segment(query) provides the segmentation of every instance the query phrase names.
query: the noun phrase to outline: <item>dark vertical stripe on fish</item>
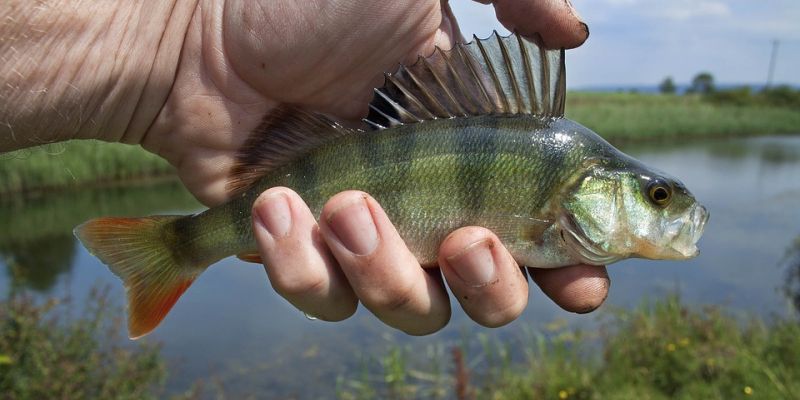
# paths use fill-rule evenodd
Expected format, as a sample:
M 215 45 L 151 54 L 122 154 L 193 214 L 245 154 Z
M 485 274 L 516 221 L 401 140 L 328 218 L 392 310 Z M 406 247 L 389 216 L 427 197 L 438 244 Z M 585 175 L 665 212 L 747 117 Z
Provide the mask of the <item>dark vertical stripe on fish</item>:
M 382 149 L 377 140 L 378 135 L 368 134 L 363 134 L 361 140 L 357 141 L 360 156 L 362 161 L 361 165 L 370 170 L 380 167 L 383 162 L 383 158 Z M 370 179 L 370 186 L 374 185 Z
M 394 165 L 393 166 L 394 172 L 392 178 L 394 182 L 388 183 L 393 186 L 394 196 L 390 196 L 386 199 L 387 203 L 387 208 L 392 210 L 401 208 L 398 203 L 400 202 L 412 182 L 408 178 L 412 165 L 411 161 L 415 153 L 418 136 L 417 130 L 412 125 L 407 130 L 403 135 L 399 135 L 394 144 L 388 157 Z
M 201 224 L 197 223 L 198 219 L 203 217 L 197 215 L 193 215 L 182 218 L 176 220 L 171 229 L 164 230 L 162 240 L 167 243 L 170 247 L 175 249 L 175 254 L 183 260 L 175 260 L 182 264 L 184 261 L 195 262 L 202 258 L 203 254 L 195 251 L 192 240 L 186 240 L 190 238 L 195 238 L 202 235 Z
M 491 171 L 497 155 L 497 144 L 496 121 L 490 120 L 491 127 L 484 126 L 480 127 L 465 127 L 466 132 L 458 136 L 458 158 L 459 162 L 458 175 L 460 194 L 462 205 L 469 216 L 475 216 L 482 211 L 485 203 L 487 184 L 491 178 Z
M 296 191 L 304 198 L 315 198 L 319 196 L 318 189 L 319 178 L 316 163 L 309 158 L 297 163 L 297 168 L 292 177 L 293 184 Z
M 228 223 L 235 233 L 236 237 L 243 238 L 252 238 L 253 236 L 251 221 L 251 209 L 241 209 L 232 207 L 227 210 L 229 211 L 221 218 L 225 218 L 228 221 L 240 221 L 245 220 L 249 223 L 239 224 L 232 224 Z M 199 223 L 194 225 L 200 225 Z

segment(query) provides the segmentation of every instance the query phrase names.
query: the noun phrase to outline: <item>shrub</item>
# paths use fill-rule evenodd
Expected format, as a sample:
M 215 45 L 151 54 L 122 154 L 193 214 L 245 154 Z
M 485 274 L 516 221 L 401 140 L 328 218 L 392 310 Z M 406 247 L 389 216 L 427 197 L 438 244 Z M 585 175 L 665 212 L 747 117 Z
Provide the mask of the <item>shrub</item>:
M 157 347 L 146 343 L 139 343 L 123 346 L 119 345 L 121 321 L 109 318 L 111 308 L 107 301 L 107 291 L 94 290 L 87 301 L 84 312 L 79 317 L 70 317 L 69 301 L 64 299 L 37 304 L 29 295 L 12 293 L 9 299 L 0 302 L 0 391 L 3 399 L 139 399 L 156 398 L 165 377 L 165 368 Z

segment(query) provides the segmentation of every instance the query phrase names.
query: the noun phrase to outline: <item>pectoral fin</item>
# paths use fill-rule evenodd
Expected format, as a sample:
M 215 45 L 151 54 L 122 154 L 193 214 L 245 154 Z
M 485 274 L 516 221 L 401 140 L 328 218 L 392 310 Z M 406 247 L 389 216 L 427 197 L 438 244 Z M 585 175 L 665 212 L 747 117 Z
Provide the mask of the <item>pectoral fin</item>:
M 243 261 L 253 263 L 259 264 L 263 264 L 264 263 L 259 253 L 255 252 L 251 253 L 242 253 L 237 255 L 236 257 Z

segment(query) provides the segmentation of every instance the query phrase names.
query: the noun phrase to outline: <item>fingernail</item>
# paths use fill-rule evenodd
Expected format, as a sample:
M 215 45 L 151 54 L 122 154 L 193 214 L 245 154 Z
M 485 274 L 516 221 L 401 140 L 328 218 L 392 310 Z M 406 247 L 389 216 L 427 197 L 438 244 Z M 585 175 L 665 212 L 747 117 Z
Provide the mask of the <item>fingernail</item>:
M 327 219 L 328 224 L 335 235 L 346 248 L 353 253 L 359 255 L 364 255 L 369 254 L 377 247 L 378 241 L 378 235 L 372 215 L 365 198 L 362 197 L 342 206 L 331 213 Z
M 279 238 L 287 235 L 291 229 L 292 219 L 287 196 L 283 192 L 278 192 L 269 195 L 258 203 L 254 209 L 257 223 L 261 224 L 273 238 Z
M 485 285 L 495 280 L 496 272 L 495 263 L 492 249 L 495 245 L 491 239 L 483 239 L 468 246 L 459 253 L 447 258 L 447 262 L 452 268 L 458 277 L 466 284 L 472 286 L 480 286 Z

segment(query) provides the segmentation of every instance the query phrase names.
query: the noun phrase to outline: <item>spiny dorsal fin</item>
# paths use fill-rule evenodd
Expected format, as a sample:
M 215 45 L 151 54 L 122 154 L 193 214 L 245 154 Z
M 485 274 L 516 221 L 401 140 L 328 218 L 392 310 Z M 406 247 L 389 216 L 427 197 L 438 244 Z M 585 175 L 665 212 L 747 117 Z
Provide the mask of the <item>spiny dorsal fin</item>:
M 265 116 L 261 124 L 251 135 L 239 151 L 235 164 L 232 169 L 227 187 L 233 196 L 247 189 L 267 173 L 276 168 L 306 154 L 313 149 L 331 140 L 354 131 L 343 126 L 320 114 L 312 113 L 290 105 L 281 105 Z
M 493 114 L 528 114 L 546 117 L 563 117 L 565 98 L 565 67 L 563 50 L 547 50 L 515 34 L 502 38 L 495 32 L 488 39 L 475 39 L 467 44 L 457 44 L 453 49 L 446 51 L 437 48 L 429 58 L 421 58 L 412 66 L 402 66 L 395 74 L 386 74 L 384 86 L 376 90 L 368 116 L 364 121 L 371 126 L 378 129 L 432 119 Z

